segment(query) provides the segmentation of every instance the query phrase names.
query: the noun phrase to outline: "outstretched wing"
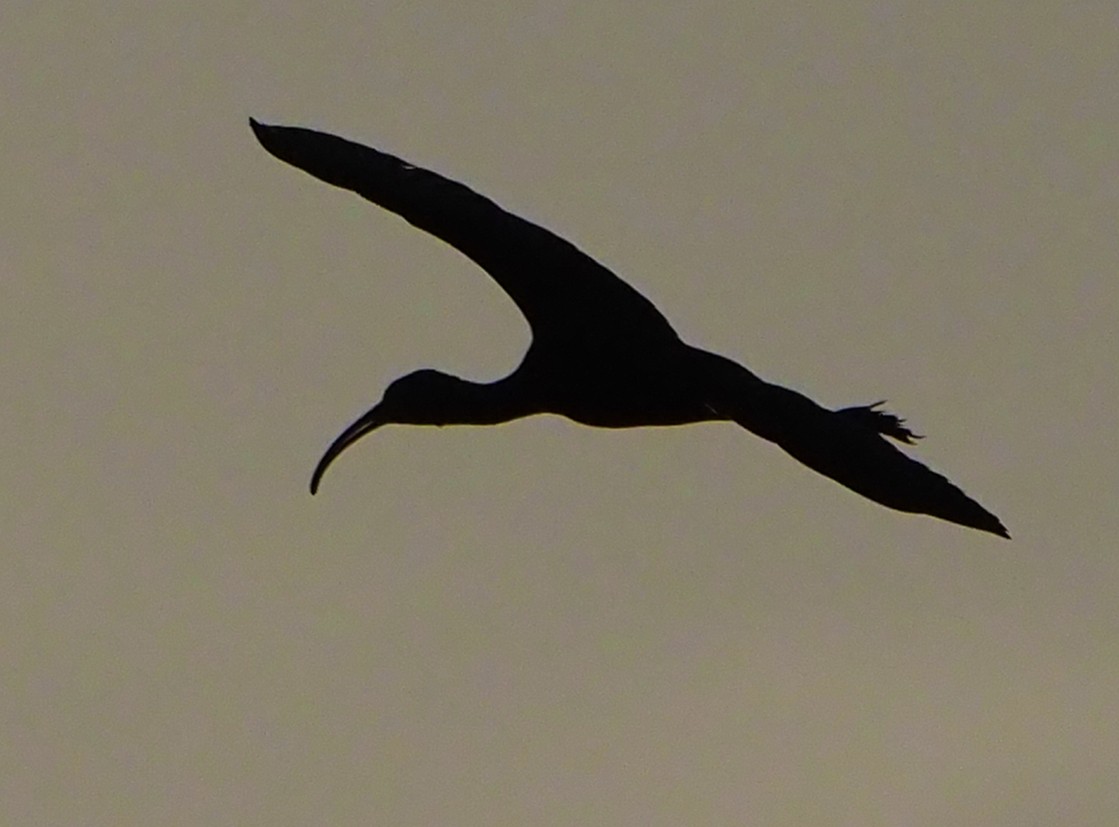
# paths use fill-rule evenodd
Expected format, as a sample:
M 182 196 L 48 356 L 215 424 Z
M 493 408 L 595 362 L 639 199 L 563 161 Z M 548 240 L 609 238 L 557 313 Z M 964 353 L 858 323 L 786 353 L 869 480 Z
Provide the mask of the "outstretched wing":
M 894 416 L 869 409 L 828 410 L 798 392 L 762 381 L 729 360 L 704 354 L 717 379 L 709 390 L 711 409 L 759 436 L 774 442 L 799 461 L 844 486 L 884 506 L 904 512 L 925 514 L 1008 538 L 1009 534 L 999 519 L 939 473 L 906 455 L 881 435 L 888 432 L 897 439 L 915 436 Z
M 249 119 L 255 135 L 268 152 L 323 181 L 351 190 L 458 249 L 488 272 L 509 295 L 527 319 L 537 340 L 559 343 L 566 340 L 586 343 L 623 339 L 631 343 L 677 336 L 667 321 L 649 300 L 566 240 L 541 227 L 512 214 L 466 186 L 380 151 L 325 133 L 304 128 L 266 125 Z

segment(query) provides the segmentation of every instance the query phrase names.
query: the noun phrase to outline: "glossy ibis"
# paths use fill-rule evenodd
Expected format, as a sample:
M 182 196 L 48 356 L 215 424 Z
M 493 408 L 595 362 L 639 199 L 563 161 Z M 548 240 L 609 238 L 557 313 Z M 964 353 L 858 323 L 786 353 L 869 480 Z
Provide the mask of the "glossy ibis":
M 317 465 L 310 485 L 314 494 L 328 465 L 348 446 L 380 426 L 392 423 L 421 425 L 494 424 L 540 413 L 558 414 L 585 425 L 612 428 L 675 425 L 706 421 L 731 421 L 776 444 L 807 466 L 877 503 L 901 511 L 925 514 L 1009 538 L 1001 521 L 944 477 L 899 451 L 884 436 L 910 445 L 917 437 L 899 417 L 878 408 L 883 403 L 828 410 L 798 392 L 763 381 L 740 364 L 684 343 L 652 303 L 607 269 L 554 233 L 512 214 L 466 186 L 372 148 L 306 128 L 265 125 L 249 119 L 256 137 L 269 153 L 330 184 L 351 190 L 456 248 L 492 276 L 523 313 L 531 327 L 532 343 L 515 372 L 495 383 L 475 383 L 425 368 L 391 382 L 380 402 L 340 434 Z

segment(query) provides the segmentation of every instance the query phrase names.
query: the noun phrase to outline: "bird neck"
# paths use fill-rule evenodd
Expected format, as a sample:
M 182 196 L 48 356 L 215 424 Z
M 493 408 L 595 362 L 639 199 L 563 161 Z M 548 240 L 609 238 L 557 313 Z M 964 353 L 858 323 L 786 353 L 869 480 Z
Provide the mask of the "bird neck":
M 455 377 L 447 376 L 445 382 L 441 383 L 436 397 L 430 399 L 418 418 L 424 421 L 414 424 L 457 425 L 491 425 L 509 421 L 540 412 L 539 407 L 534 405 L 522 384 L 506 378 L 492 383 L 477 383 Z

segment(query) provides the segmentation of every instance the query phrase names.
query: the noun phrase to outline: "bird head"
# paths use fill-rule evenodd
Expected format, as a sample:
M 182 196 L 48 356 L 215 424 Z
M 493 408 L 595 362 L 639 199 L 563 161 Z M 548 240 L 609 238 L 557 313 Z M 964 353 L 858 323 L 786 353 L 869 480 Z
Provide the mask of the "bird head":
M 345 449 L 370 432 L 387 424 L 443 425 L 454 420 L 449 417 L 446 403 L 466 383 L 461 379 L 430 369 L 422 369 L 394 380 L 387 388 L 381 401 L 342 432 L 334 441 L 320 460 L 314 471 L 311 483 L 311 493 L 316 494 L 321 479 L 327 468 Z
M 417 425 L 444 425 L 454 421 L 449 415 L 448 404 L 459 396 L 468 383 L 461 379 L 432 369 L 421 369 L 394 380 L 386 389 L 381 403 L 377 406 L 386 422 Z

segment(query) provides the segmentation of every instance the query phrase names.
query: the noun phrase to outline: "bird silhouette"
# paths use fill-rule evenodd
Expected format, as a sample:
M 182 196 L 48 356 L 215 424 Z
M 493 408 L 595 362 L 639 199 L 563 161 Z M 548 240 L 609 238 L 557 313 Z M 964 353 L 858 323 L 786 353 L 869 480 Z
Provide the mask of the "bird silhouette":
M 798 392 L 765 381 L 730 359 L 687 345 L 648 299 L 568 241 L 506 210 L 466 186 L 388 154 L 332 135 L 300 127 L 266 125 L 249 119 L 256 137 L 269 153 L 323 181 L 354 192 L 456 248 L 486 271 L 514 301 L 531 326 L 532 341 L 520 365 L 508 376 L 493 383 L 475 383 L 426 368 L 392 381 L 380 402 L 343 431 L 329 447 L 313 472 L 310 489 L 314 495 L 328 466 L 350 445 L 382 425 L 491 425 L 541 413 L 557 414 L 586 425 L 609 428 L 676 425 L 708 421 L 730 421 L 777 445 L 805 465 L 873 501 L 899 511 L 924 514 L 1009 538 L 1001 521 L 942 476 L 897 449 L 884 436 L 910 445 L 918 437 L 880 403 L 829 410 Z

